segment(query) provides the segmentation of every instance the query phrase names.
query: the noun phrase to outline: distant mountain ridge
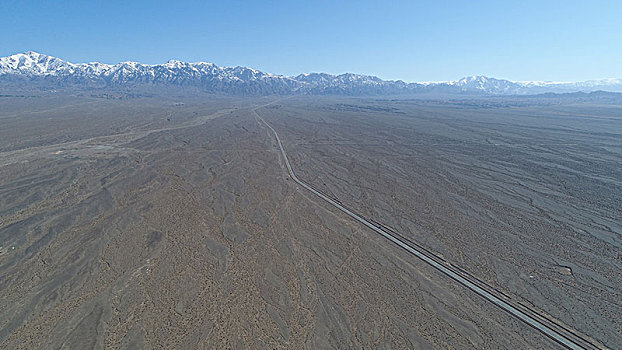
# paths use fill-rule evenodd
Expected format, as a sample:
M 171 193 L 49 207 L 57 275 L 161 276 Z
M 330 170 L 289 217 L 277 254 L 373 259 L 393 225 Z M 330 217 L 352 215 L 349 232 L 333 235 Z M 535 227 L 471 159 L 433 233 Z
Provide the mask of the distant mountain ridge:
M 171 60 L 163 64 L 149 65 L 136 62 L 124 62 L 113 65 L 95 62 L 74 64 L 48 55 L 31 51 L 0 58 L 0 84 L 18 84 L 23 87 L 30 84 L 55 88 L 84 86 L 93 88 L 147 86 L 157 85 L 162 86 L 193 87 L 208 92 L 230 94 L 271 95 L 311 94 L 324 95 L 393 95 L 427 93 L 452 94 L 515 95 L 547 93 L 586 92 L 601 90 L 615 92 L 622 92 L 622 79 L 609 79 L 570 83 L 542 82 L 517 82 L 480 76 L 472 76 L 449 82 L 423 83 L 406 83 L 402 81 L 391 81 L 372 76 L 349 73 L 334 75 L 323 73 L 309 73 L 291 77 L 271 74 L 245 67 L 221 67 L 211 63 L 201 62 L 191 63 Z

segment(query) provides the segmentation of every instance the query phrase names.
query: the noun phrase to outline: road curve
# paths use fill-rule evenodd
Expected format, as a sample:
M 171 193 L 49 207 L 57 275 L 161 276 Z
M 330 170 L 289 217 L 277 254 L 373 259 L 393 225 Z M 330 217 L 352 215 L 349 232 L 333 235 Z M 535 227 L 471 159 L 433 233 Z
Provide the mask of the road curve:
M 299 185 L 332 205 L 362 224 L 368 227 L 387 239 L 423 261 L 457 282 L 461 284 L 555 341 L 569 349 L 602 349 L 606 347 L 567 327 L 550 317 L 519 302 L 487 285 L 464 270 L 445 261 L 433 253 L 398 234 L 387 229 L 383 229 L 384 225 L 376 225 L 361 216 L 346 208 L 342 204 L 318 191 L 311 186 L 297 178 L 289 161 L 279 136 L 275 129 L 269 124 L 257 113 L 255 107 L 252 111 L 258 119 L 271 130 L 274 135 L 290 177 Z

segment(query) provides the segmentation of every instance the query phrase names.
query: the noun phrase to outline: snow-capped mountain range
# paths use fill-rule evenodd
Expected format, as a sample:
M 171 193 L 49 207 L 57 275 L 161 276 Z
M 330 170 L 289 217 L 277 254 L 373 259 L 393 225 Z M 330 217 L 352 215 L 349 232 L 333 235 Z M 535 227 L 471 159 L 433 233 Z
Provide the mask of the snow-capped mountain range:
M 77 64 L 35 52 L 22 53 L 0 58 L 0 84 L 11 84 L 21 86 L 66 87 L 81 86 L 93 88 L 147 86 L 166 86 L 191 87 L 213 93 L 262 95 L 275 94 L 287 95 L 292 94 L 380 95 L 426 93 L 464 94 L 515 95 L 534 94 L 552 92 L 588 92 L 600 90 L 616 92 L 622 92 L 622 79 L 610 79 L 579 82 L 517 82 L 480 76 L 466 77 L 456 81 L 428 83 L 406 83 L 402 81 L 387 81 L 376 77 L 349 73 L 338 75 L 319 73 L 302 74 L 291 77 L 271 74 L 244 67 L 220 67 L 211 63 L 201 62 L 191 63 L 171 60 L 163 64 L 149 65 L 133 62 L 124 62 L 113 65 L 94 62 Z

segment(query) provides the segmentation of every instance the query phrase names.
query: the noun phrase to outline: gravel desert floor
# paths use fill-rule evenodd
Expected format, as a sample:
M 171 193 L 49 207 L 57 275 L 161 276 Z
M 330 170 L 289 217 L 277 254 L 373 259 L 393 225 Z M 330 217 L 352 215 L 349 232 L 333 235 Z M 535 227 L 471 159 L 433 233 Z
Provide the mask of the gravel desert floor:
M 0 97 L 0 284 L 0 349 L 96 349 L 293 348 L 394 349 L 415 348 L 542 349 L 559 345 L 314 196 L 290 179 L 272 132 L 256 118 L 256 112 L 278 131 L 298 177 L 361 213 L 396 230 L 487 282 L 610 348 L 622 348 L 622 209 L 622 103 L 545 99 L 506 99 L 428 100 L 300 97 L 290 98 L 140 97 L 47 95 L 36 97 Z

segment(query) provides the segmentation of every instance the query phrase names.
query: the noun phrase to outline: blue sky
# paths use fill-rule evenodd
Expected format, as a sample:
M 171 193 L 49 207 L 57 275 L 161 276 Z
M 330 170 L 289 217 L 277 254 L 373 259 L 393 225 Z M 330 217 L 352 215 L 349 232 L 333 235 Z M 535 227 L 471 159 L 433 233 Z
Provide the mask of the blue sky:
M 273 73 L 290 75 L 318 71 L 333 73 L 353 72 L 376 75 L 385 79 L 401 79 L 407 81 L 429 81 L 452 80 L 469 75 L 484 75 L 515 80 L 542 80 L 565 81 L 613 77 L 622 79 L 622 1 L 575 1 L 571 0 L 509 1 L 281 1 L 59 1 L 0 0 L 0 56 L 33 50 L 76 62 L 98 61 L 108 63 L 130 60 L 153 64 L 175 59 L 186 61 L 207 61 L 226 66 L 243 65 Z

